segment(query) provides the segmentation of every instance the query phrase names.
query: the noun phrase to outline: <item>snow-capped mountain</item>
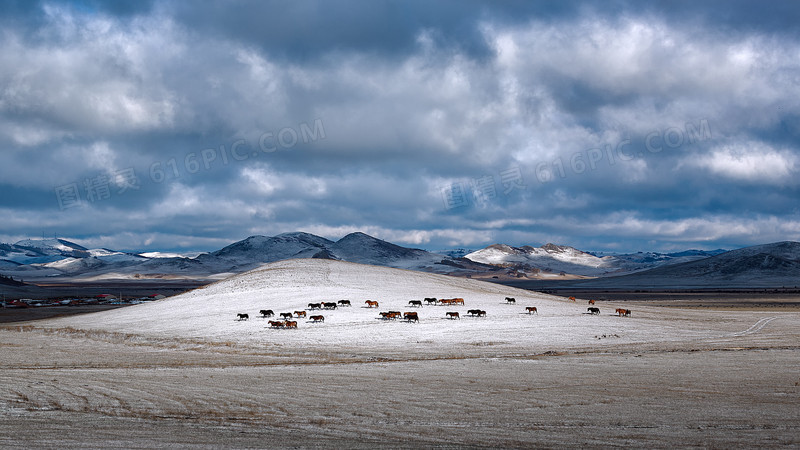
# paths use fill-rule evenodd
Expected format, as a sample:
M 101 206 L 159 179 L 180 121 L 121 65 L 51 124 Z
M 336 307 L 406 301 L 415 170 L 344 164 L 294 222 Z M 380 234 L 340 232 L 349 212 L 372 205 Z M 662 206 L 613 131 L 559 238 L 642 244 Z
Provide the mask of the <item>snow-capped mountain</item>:
M 312 258 L 331 259 L 391 267 L 430 271 L 453 271 L 455 267 L 441 265 L 442 260 L 454 261 L 452 258 L 418 249 L 407 248 L 358 232 L 349 234 L 335 242 L 312 234 L 311 233 L 286 233 L 273 237 L 253 236 L 230 245 L 218 251 L 199 256 L 196 260 L 209 264 L 219 264 L 221 260 L 230 263 L 229 271 L 238 272 L 251 269 L 261 264 L 294 258 Z
M 665 265 L 687 262 L 710 257 L 724 252 L 724 250 L 705 251 L 692 250 L 676 253 L 639 252 L 628 254 L 608 254 L 584 252 L 572 247 L 552 244 L 548 243 L 540 247 L 525 246 L 515 247 L 503 244 L 495 244 L 464 256 L 473 261 L 513 268 L 524 271 L 537 270 L 554 273 L 564 272 L 570 274 L 594 277 L 618 275 L 645 270 Z
M 86 251 L 86 248 L 72 242 L 61 239 L 43 239 L 41 240 L 27 239 L 16 242 L 14 245 L 18 247 L 22 247 L 35 250 L 43 254 L 58 254 L 71 253 L 75 251 Z
M 159 259 L 160 258 L 183 258 L 190 259 L 194 258 L 206 252 L 184 252 L 180 253 L 172 252 L 161 252 L 156 251 L 152 252 L 137 253 L 139 257 L 140 256 L 147 258 Z
M 333 241 L 308 233 L 298 232 L 294 233 L 286 233 L 271 237 L 257 235 L 241 240 L 212 253 L 199 255 L 196 260 L 215 264 L 220 260 L 229 262 L 232 268 L 238 266 L 251 268 L 258 264 L 293 258 L 308 258 L 334 244 Z
M 424 250 L 402 247 L 359 232 L 349 234 L 330 246 L 329 251 L 338 259 L 351 262 L 401 268 L 408 268 L 413 269 L 436 264 L 447 258 Z
M 517 267 L 523 270 L 528 269 L 536 269 L 541 271 L 558 273 L 563 272 L 573 274 L 589 276 L 597 276 L 617 270 L 611 257 L 599 257 L 568 246 L 562 246 L 549 243 L 540 247 L 523 246 L 518 248 L 503 244 L 496 244 L 466 255 L 465 258 L 480 263 L 512 267 Z
M 79 258 L 89 256 L 87 249 L 77 244 L 61 239 L 45 239 L 41 240 L 25 239 L 12 244 L 0 244 L 0 260 L 15 262 L 21 264 L 35 264 L 53 262 L 68 257 L 77 257 Z

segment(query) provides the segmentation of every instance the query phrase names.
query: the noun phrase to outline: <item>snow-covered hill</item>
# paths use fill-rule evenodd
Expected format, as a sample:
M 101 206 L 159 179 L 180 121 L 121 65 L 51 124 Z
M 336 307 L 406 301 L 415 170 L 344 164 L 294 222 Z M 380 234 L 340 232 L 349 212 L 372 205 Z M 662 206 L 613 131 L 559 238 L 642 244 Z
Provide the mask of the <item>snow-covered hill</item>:
M 524 246 L 519 248 L 501 244 L 495 244 L 464 256 L 473 261 L 488 264 L 510 266 L 528 266 L 542 271 L 556 273 L 563 272 L 571 274 L 590 276 L 598 276 L 617 269 L 612 263 L 613 259 L 609 257 L 601 258 L 568 246 L 563 246 L 548 244 L 538 247 Z
M 518 351 L 521 347 L 533 352 L 555 344 L 560 348 L 589 343 L 596 346 L 598 335 L 616 334 L 615 343 L 652 339 L 655 332 L 665 340 L 675 336 L 673 327 L 660 327 L 661 315 L 647 315 L 642 308 L 637 309 L 635 319 L 620 318 L 613 314 L 612 306 L 599 306 L 604 314 L 593 316 L 586 314 L 586 305 L 547 295 L 469 279 L 324 259 L 300 259 L 280 261 L 177 296 L 155 302 L 87 315 L 69 317 L 48 321 L 47 326 L 103 330 L 115 333 L 129 333 L 167 339 L 180 346 L 181 341 L 218 341 L 250 344 L 264 348 L 273 345 L 323 352 L 330 346 L 355 348 L 364 346 L 389 352 L 403 352 L 413 348 L 420 356 L 430 349 L 454 348 Z M 308 319 L 298 318 L 298 330 L 270 329 L 266 319 L 257 317 L 261 309 L 271 309 L 277 315 L 283 312 L 305 311 L 309 314 L 321 314 L 326 319 L 321 323 L 311 323 Z M 409 307 L 408 300 L 421 300 L 426 297 L 448 298 L 461 297 L 466 303 L 462 306 L 437 306 Z M 378 312 L 390 310 L 416 311 L 420 319 L 418 323 L 380 319 Z M 308 303 L 335 302 L 347 298 L 353 305 L 332 310 L 308 310 Z M 468 309 L 481 309 L 487 312 L 486 317 L 469 317 Z M 446 311 L 458 311 L 462 317 L 458 320 L 446 319 Z M 539 315 L 525 314 L 525 306 L 537 306 Z M 365 300 L 379 301 L 379 308 L 366 308 Z M 246 321 L 236 321 L 238 313 L 246 313 L 251 317 Z M 506 296 L 516 297 L 516 304 L 505 303 Z M 684 339 L 694 332 L 685 330 L 679 335 Z
M 15 262 L 21 264 L 39 264 L 51 262 L 70 257 L 85 257 L 89 256 L 87 249 L 77 244 L 61 239 L 48 239 L 38 240 L 29 239 L 19 241 L 13 244 L 0 244 L 0 260 Z
M 76 251 L 86 251 L 87 249 L 79 245 L 69 241 L 61 239 L 43 239 L 39 240 L 31 239 L 27 239 L 16 242 L 14 245 L 18 247 L 23 247 L 31 249 L 34 249 L 43 254 L 59 254 L 70 253 Z
M 583 252 L 572 247 L 552 244 L 549 243 L 540 247 L 525 246 L 515 247 L 503 244 L 496 244 L 468 254 L 466 258 L 478 262 L 509 267 L 529 272 L 533 269 L 551 273 L 564 272 L 568 274 L 596 277 L 619 275 L 650 269 L 655 267 L 692 261 L 709 257 L 725 252 L 721 250 L 710 251 L 690 250 L 678 253 L 641 252 L 626 254 L 608 254 Z
M 215 262 L 221 260 L 227 261 L 233 266 L 245 266 L 276 261 L 284 259 L 309 257 L 333 244 L 333 242 L 321 237 L 306 233 L 299 232 L 295 233 L 285 233 L 273 237 L 261 236 L 252 236 L 232 244 L 212 253 L 199 255 L 197 259 L 203 262 Z
M 355 232 L 347 235 L 335 242 L 309 233 L 287 233 L 272 237 L 260 236 L 252 236 L 215 252 L 199 256 L 197 260 L 207 264 L 219 266 L 221 262 L 229 263 L 227 270 L 231 272 L 238 272 L 256 267 L 261 264 L 293 258 L 309 258 L 332 259 L 383 266 L 417 270 L 451 272 L 458 269 L 452 265 L 440 264 L 444 259 L 453 264 L 453 258 L 417 249 L 403 247 L 359 232 Z

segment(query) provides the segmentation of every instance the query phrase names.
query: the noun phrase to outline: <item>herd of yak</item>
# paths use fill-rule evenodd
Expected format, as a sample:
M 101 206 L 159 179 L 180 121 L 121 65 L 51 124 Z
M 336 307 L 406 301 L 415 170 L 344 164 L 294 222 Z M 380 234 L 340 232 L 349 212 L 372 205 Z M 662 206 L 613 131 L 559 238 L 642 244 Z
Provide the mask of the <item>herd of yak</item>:
M 307 318 L 314 323 L 324 322 L 324 315 L 308 315 L 304 309 L 299 311 L 279 313 L 282 320 L 269 320 L 269 325 L 273 328 L 297 328 L 297 321 L 290 319 L 297 318 Z M 426 298 L 422 300 L 412 300 L 408 302 L 408 307 L 422 307 L 424 303 L 428 305 L 465 305 L 463 298 L 440 299 L 434 298 Z M 419 322 L 418 312 L 385 311 L 379 313 L 380 319 L 387 320 L 394 320 L 401 319 L 410 322 Z M 350 307 L 352 303 L 348 300 L 340 300 L 336 302 L 308 303 L 308 311 L 323 310 L 334 310 L 338 307 Z M 471 309 L 466 312 L 473 317 L 486 317 L 486 311 L 478 309 Z M 458 311 L 449 311 L 444 314 L 447 319 L 461 319 Z M 630 316 L 632 311 L 618 307 L 615 312 L 619 316 Z M 379 302 L 371 300 L 365 300 L 365 308 L 379 308 Z M 259 314 L 264 318 L 274 317 L 275 313 L 271 310 L 260 310 Z M 587 314 L 594 315 L 600 315 L 599 308 L 591 306 L 587 310 Z M 538 314 L 537 307 L 528 305 L 525 309 L 527 314 Z M 238 313 L 236 319 L 240 321 L 249 319 L 249 315 L 245 313 Z M 516 304 L 516 299 L 512 297 L 505 297 L 505 303 L 510 304 Z M 595 300 L 589 300 L 589 305 L 595 305 Z M 569 300 L 576 301 L 575 297 L 569 297 Z

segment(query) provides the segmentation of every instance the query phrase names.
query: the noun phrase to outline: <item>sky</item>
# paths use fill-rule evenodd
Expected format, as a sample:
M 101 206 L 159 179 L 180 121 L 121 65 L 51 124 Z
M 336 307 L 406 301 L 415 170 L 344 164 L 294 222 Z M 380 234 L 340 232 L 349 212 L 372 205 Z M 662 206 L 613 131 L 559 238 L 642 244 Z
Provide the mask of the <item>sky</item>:
M 550 242 L 592 251 L 617 252 L 731 248 L 800 238 L 800 3 L 793 1 L 537 1 L 174 1 L 130 2 L 0 1 L 0 242 L 55 235 L 87 246 L 140 251 L 211 251 L 250 236 L 305 231 L 335 240 L 355 230 L 405 246 L 429 249 L 480 248 L 491 244 L 540 245 Z

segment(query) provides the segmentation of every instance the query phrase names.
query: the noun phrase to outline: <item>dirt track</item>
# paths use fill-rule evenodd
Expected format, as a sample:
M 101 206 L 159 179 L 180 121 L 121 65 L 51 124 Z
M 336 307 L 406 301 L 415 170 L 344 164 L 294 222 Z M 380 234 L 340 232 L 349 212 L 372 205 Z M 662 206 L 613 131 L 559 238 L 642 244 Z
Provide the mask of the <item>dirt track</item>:
M 800 335 L 800 314 L 758 316 L 725 339 L 576 348 L 542 354 L 520 348 L 516 355 L 493 351 L 492 346 L 460 352 L 451 348 L 386 358 L 372 349 L 332 345 L 330 349 L 257 348 L 223 343 L 175 343 L 141 337 L 10 325 L 0 331 L 0 429 L 3 448 L 58 447 L 271 447 L 410 447 L 651 446 L 771 447 L 800 445 Z

